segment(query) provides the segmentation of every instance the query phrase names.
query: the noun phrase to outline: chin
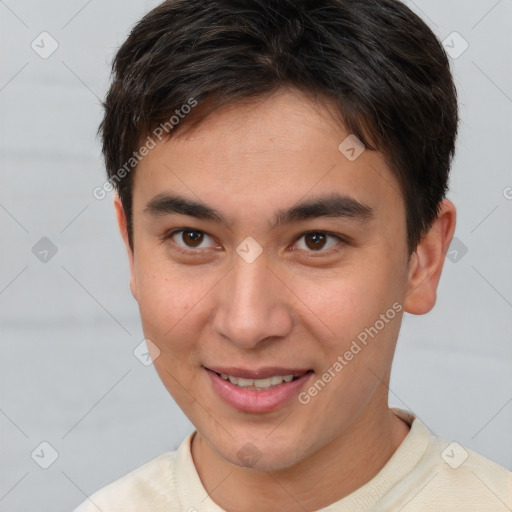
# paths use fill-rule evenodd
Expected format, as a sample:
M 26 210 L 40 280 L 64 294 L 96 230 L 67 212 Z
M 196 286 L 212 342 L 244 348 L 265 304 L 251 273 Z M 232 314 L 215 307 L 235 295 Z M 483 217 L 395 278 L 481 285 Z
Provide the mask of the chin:
M 303 445 L 301 441 L 288 436 L 286 441 L 278 442 L 270 436 L 264 434 L 259 441 L 254 437 L 252 441 L 247 439 L 248 435 L 243 435 L 241 440 L 226 439 L 227 446 L 215 448 L 216 450 L 225 460 L 238 467 L 261 471 L 274 471 L 288 468 L 301 460 L 301 451 L 296 450 Z

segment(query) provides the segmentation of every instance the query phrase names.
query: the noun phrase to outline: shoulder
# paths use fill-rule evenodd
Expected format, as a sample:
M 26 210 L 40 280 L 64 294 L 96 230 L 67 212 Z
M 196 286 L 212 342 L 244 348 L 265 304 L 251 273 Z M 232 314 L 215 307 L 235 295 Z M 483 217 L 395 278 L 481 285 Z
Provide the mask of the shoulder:
M 414 477 L 420 477 L 421 483 L 417 481 L 413 487 L 415 496 L 410 503 L 411 510 L 429 510 L 433 507 L 438 510 L 475 511 L 492 511 L 507 510 L 512 504 L 512 473 L 505 468 L 455 441 L 449 441 L 438 436 L 431 435 L 426 453 L 422 461 L 413 473 Z
M 99 508 L 103 512 L 157 512 L 169 510 L 170 498 L 174 493 L 176 487 L 174 466 L 175 466 L 177 451 L 169 451 L 153 459 L 96 492 L 81 504 L 74 512 L 97 512 Z
M 475 498 L 481 497 L 490 503 L 493 497 L 499 501 L 505 499 L 509 507 L 512 494 L 512 473 L 505 468 L 476 452 L 454 441 L 451 442 L 439 437 L 433 437 L 431 442 L 430 457 L 437 457 L 437 467 L 439 480 L 450 488 L 452 492 L 456 492 L 461 496 L 471 496 Z
M 421 446 L 422 455 L 416 461 L 410 472 L 395 485 L 389 496 L 399 501 L 403 512 L 414 512 L 436 510 L 464 512 L 473 512 L 510 510 L 512 503 L 512 474 L 509 470 L 455 441 L 450 441 L 432 434 L 419 419 L 409 414 L 409 418 L 412 422 L 408 444 L 404 442 L 404 448 L 411 452 L 410 447 Z M 405 413 L 401 411 L 401 417 L 406 418 Z

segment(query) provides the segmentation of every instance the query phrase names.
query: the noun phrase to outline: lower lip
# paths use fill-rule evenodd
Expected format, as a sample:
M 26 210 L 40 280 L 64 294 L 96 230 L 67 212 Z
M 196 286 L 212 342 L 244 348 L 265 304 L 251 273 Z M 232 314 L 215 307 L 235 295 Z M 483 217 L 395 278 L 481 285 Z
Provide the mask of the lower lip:
M 280 407 L 298 395 L 299 391 L 312 376 L 314 372 L 309 372 L 290 382 L 285 382 L 271 389 L 265 390 L 254 390 L 241 388 L 224 379 L 216 373 L 210 370 L 205 368 L 212 382 L 213 387 L 221 398 L 230 405 L 239 411 L 256 413 L 261 412 L 270 412 Z

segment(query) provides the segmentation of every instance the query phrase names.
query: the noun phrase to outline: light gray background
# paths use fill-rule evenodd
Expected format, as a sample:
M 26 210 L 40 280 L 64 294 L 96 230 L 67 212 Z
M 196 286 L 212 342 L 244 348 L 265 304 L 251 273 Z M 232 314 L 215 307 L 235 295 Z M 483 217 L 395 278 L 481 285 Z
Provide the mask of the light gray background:
M 108 85 L 111 57 L 137 19 L 159 2 L 138 0 L 0 1 L 1 47 L 0 93 L 1 159 L 0 217 L 1 241 L 0 279 L 1 365 L 0 425 L 2 439 L 0 457 L 0 511 L 69 511 L 94 491 L 154 457 L 177 446 L 192 427 L 160 383 L 152 366 L 145 367 L 132 353 L 143 339 L 136 304 L 129 291 L 127 262 L 115 222 L 111 194 L 103 202 L 93 198 L 92 189 L 105 181 L 96 130 L 102 115 L 100 104 Z M 465 255 L 458 249 L 458 261 L 446 261 L 435 309 L 423 317 L 405 315 L 391 382 L 390 404 L 414 411 L 437 435 L 458 441 L 512 470 L 512 235 L 512 182 L 511 165 L 512 71 L 511 62 L 512 0 L 416 1 L 407 4 L 427 21 L 442 41 L 455 30 L 468 42 L 469 48 L 452 62 L 460 98 L 462 120 L 449 197 L 458 207 L 457 239 L 468 249 Z M 42 31 L 48 31 L 60 46 L 48 59 L 42 59 L 30 46 Z M 57 460 L 45 471 L 30 456 L 43 440 L 51 444 L 59 454 Z M 44 236 L 55 244 L 59 252 L 44 264 L 30 250 Z M 38 448 L 40 462 L 51 453 Z M 461 50 L 461 41 L 454 40 L 455 50 Z

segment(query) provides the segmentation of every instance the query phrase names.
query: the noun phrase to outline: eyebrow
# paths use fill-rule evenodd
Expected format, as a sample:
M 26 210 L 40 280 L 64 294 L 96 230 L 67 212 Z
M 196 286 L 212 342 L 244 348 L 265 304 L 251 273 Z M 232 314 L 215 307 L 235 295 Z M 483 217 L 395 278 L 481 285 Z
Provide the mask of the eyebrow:
M 373 218 L 373 208 L 349 196 L 336 193 L 332 193 L 327 195 L 315 197 L 308 200 L 299 202 L 287 209 L 280 209 L 276 211 L 273 219 L 270 224 L 271 228 L 281 225 L 322 217 L 343 218 L 360 221 L 367 221 Z M 173 214 L 180 214 L 218 223 L 229 228 L 231 224 L 222 213 L 210 206 L 200 201 L 194 200 L 182 196 L 163 193 L 152 198 L 145 206 L 144 213 L 154 216 L 163 216 Z

